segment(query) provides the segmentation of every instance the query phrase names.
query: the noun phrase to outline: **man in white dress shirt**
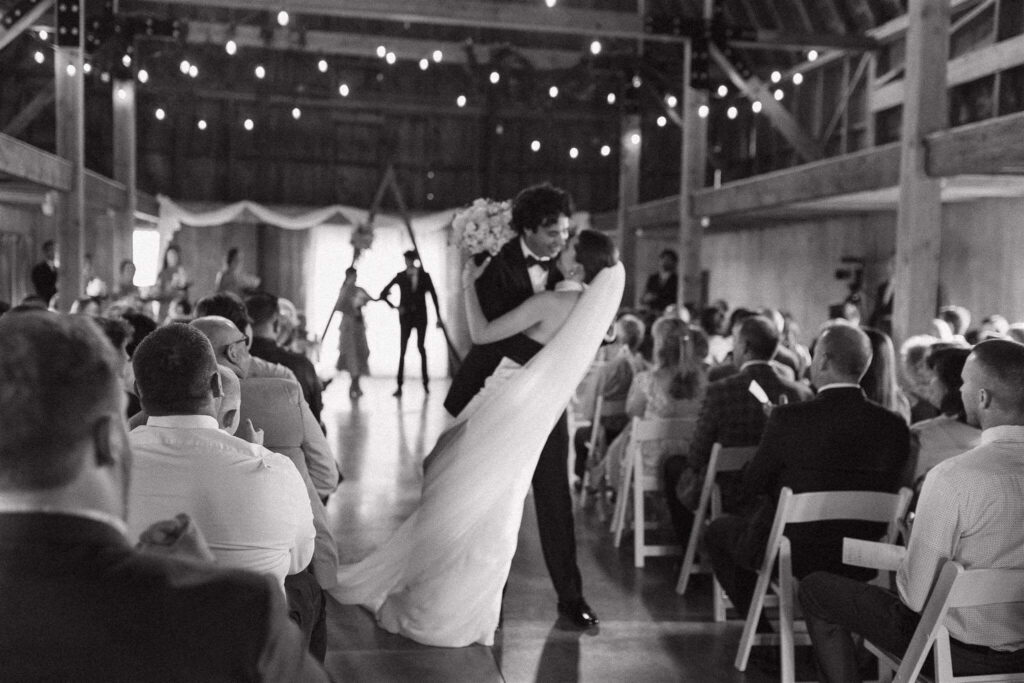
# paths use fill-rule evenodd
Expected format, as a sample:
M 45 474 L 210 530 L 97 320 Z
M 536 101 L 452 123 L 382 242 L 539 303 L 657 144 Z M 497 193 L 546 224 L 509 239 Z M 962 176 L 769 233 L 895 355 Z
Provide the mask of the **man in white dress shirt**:
M 989 568 L 1024 569 L 1024 466 L 1024 346 L 1007 340 L 990 340 L 976 346 L 964 366 L 961 393 L 969 422 L 982 427 L 981 445 L 934 467 L 925 479 L 906 555 L 897 572 L 897 593 L 823 572 L 809 575 L 801 582 L 799 595 L 824 682 L 860 681 L 851 633 L 857 633 L 886 650 L 902 655 L 908 646 L 925 603 L 943 563 L 951 558 L 968 569 Z M 1017 604 L 951 609 L 944 625 L 949 629 L 953 674 L 959 676 L 1024 672 L 1024 606 Z

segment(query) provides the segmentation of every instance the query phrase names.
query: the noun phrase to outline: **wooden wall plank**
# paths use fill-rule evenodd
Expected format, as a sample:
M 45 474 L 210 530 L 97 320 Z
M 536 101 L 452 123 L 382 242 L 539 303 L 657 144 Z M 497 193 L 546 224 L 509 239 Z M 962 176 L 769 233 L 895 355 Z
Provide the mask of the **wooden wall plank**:
M 930 176 L 937 177 L 967 174 L 1024 174 L 1024 146 L 1020 145 L 1024 137 L 1024 112 L 1020 112 L 933 133 L 927 136 L 927 171 Z
M 0 132 L 0 173 L 65 192 L 70 189 L 72 180 L 72 167 L 69 162 Z

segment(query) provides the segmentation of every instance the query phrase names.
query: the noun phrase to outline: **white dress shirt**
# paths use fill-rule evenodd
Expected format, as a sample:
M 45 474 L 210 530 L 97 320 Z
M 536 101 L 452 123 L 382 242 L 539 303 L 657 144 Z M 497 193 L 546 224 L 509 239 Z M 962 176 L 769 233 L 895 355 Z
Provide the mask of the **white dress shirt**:
M 917 508 L 906 556 L 897 573 L 897 586 L 901 600 L 912 610 L 920 612 L 944 561 L 952 558 L 967 569 L 990 568 L 1024 569 L 1024 459 L 1024 426 L 999 426 L 983 430 L 979 447 L 939 463 L 927 474 Z M 1024 606 L 1017 604 L 950 609 L 945 623 L 952 637 L 962 642 L 1011 651 L 1024 647 Z
M 528 268 L 528 271 L 533 289 L 535 294 L 546 290 L 548 281 L 549 270 L 543 266 L 539 265 L 533 265 Z M 524 239 L 520 238 L 520 244 L 524 257 L 532 257 L 541 261 L 549 261 L 551 257 L 542 257 L 535 254 L 527 246 Z
M 315 532 L 310 504 L 302 477 L 288 458 L 220 431 L 214 418 L 204 415 L 149 417 L 147 424 L 132 431 L 128 438 L 134 455 L 128 513 L 129 538 L 134 541 L 150 524 L 186 511 L 198 525 L 220 565 L 245 569 L 275 576 L 283 586 L 284 577 L 306 568 L 313 554 Z

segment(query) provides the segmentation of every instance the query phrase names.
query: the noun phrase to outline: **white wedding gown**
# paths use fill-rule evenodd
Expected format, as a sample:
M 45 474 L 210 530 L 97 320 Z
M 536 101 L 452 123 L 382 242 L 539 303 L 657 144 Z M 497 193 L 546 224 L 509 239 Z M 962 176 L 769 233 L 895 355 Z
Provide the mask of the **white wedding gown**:
M 337 586 L 328 592 L 343 604 L 360 604 L 375 613 L 380 627 L 427 645 L 457 647 L 478 643 L 491 646 L 498 622 L 503 589 L 515 551 L 524 502 L 542 447 L 594 357 L 621 301 L 625 271 L 620 264 L 601 271 L 582 295 L 557 335 L 521 369 L 506 362 L 435 445 L 426 468 L 419 506 L 386 543 L 357 564 L 340 567 Z

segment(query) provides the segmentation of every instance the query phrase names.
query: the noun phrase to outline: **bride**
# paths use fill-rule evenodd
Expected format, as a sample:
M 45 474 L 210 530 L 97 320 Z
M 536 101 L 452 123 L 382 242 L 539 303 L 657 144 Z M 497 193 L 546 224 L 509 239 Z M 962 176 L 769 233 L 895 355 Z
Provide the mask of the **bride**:
M 524 502 L 544 442 L 592 360 L 621 300 L 625 272 L 609 237 L 587 229 L 573 238 L 557 259 L 557 266 L 565 278 L 554 290 L 538 293 L 510 312 L 488 323 L 484 317 L 473 283 L 488 267 L 467 264 L 463 277 L 467 314 L 473 343 L 488 343 L 522 332 L 545 347 L 522 368 L 506 358 L 480 392 L 439 439 L 425 461 L 421 500 L 416 510 L 385 544 L 359 563 L 342 567 L 331 595 L 344 604 L 361 604 L 375 614 L 380 627 L 428 645 L 458 647 L 478 643 L 491 646 L 500 613 L 502 594 L 516 546 Z

